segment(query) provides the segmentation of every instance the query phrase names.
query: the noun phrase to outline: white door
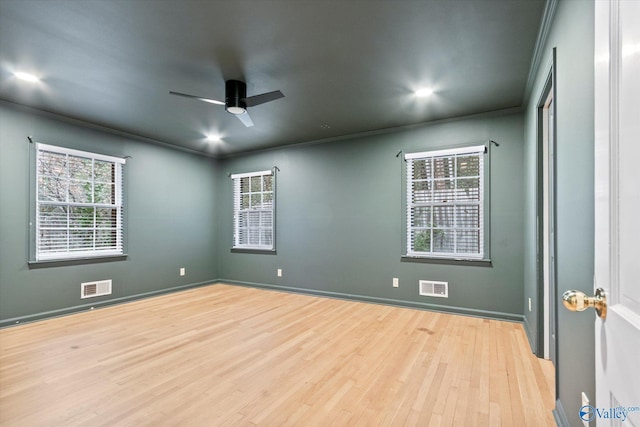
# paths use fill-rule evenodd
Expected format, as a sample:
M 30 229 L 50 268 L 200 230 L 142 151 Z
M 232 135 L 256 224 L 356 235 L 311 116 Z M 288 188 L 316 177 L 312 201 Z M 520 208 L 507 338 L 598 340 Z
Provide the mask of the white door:
M 595 0 L 595 286 L 606 291 L 608 304 L 606 319 L 595 318 L 596 403 L 593 408 L 585 408 L 583 418 L 593 418 L 599 426 L 640 426 L 640 0 Z

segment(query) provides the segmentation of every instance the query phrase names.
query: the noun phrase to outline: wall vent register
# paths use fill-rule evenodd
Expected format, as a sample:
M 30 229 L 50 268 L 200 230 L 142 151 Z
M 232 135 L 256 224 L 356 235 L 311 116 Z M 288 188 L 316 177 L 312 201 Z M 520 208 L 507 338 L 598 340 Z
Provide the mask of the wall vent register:
M 103 281 L 98 281 L 81 283 L 81 298 L 84 299 L 85 298 L 96 297 L 104 295 L 108 295 L 112 293 L 112 280 L 101 280 Z
M 448 282 L 421 280 L 419 282 L 419 294 L 422 296 L 430 296 L 435 297 L 448 298 Z

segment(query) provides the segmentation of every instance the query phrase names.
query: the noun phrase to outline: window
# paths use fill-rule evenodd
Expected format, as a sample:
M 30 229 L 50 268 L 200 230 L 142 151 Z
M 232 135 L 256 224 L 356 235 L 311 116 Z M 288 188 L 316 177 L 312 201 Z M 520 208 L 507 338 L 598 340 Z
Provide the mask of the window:
M 123 255 L 123 203 L 122 172 L 124 159 L 42 144 L 36 144 L 36 178 L 35 217 L 36 221 L 35 252 L 36 261 L 71 259 L 117 255 Z
M 484 213 L 485 207 L 484 168 L 484 159 L 485 145 L 479 146 L 406 154 L 405 158 L 407 165 L 407 207 L 407 256 L 416 257 L 433 257 L 457 259 L 484 259 L 486 254 L 484 237 L 485 231 Z
M 274 250 L 274 189 L 275 189 L 273 172 L 270 170 L 251 173 L 230 175 L 233 181 L 234 225 L 234 237 L 233 248 L 240 249 L 265 250 Z

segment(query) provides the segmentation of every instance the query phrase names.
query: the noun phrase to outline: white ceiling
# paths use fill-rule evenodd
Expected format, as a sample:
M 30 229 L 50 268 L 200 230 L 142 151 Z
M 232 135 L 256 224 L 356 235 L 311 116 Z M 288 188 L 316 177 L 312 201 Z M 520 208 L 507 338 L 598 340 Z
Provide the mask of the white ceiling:
M 0 0 L 0 98 L 209 154 L 218 155 L 322 139 L 520 106 L 523 100 L 545 0 L 235 0 Z M 248 109 L 256 126 L 247 128 L 220 106 L 167 94 L 170 90 L 223 100 L 225 79 L 246 80 L 248 95 L 281 89 L 285 98 Z M 42 78 L 38 84 L 27 84 L 12 75 L 17 70 L 30 72 Z M 433 87 L 434 95 L 417 99 L 412 92 L 422 86 Z M 222 136 L 219 142 L 206 141 L 207 133 Z

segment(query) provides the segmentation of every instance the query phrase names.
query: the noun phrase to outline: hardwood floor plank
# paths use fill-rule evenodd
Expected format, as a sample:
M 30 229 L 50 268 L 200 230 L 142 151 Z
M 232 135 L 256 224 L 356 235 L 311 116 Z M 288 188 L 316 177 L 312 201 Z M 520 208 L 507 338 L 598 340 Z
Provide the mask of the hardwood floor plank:
M 522 325 L 515 323 L 219 284 L 0 330 L 0 425 L 21 426 L 125 426 L 130 425 L 237 426 L 361 426 L 554 425 L 551 413 L 554 403 L 553 366 L 531 354 Z

